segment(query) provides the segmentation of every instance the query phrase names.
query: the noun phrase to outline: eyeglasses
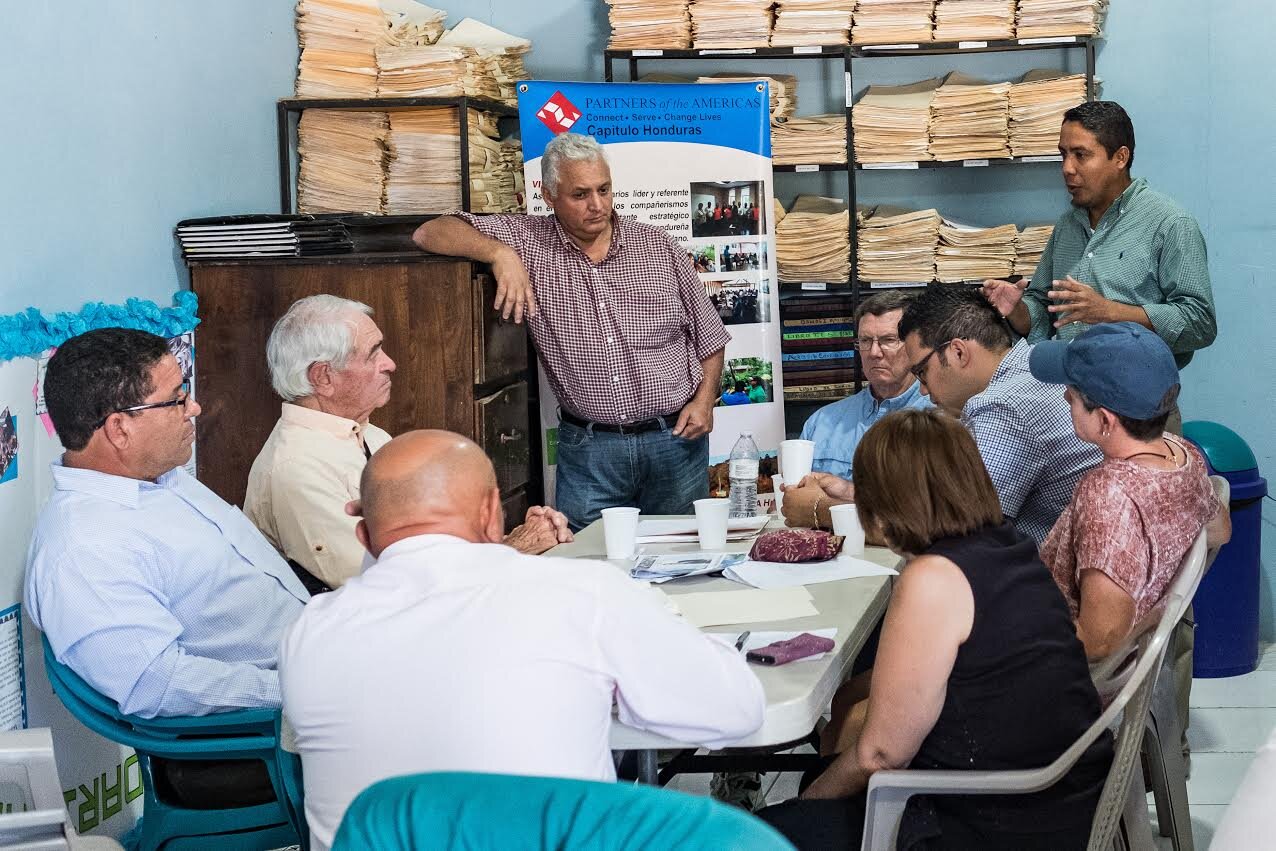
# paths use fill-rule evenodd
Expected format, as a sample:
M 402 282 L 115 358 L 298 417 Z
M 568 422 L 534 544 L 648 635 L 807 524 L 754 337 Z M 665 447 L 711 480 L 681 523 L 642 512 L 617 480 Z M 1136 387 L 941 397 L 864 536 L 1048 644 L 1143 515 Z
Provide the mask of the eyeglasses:
M 865 352 L 870 352 L 874 344 L 878 344 L 884 353 L 892 354 L 898 351 L 905 343 L 897 336 L 883 336 L 881 337 L 863 337 L 857 338 L 854 342 L 854 346 L 858 351 Z
M 950 345 L 956 338 L 951 338 L 933 349 L 916 364 L 910 367 L 910 373 L 919 380 L 924 382 L 928 361 L 938 352 Z
M 104 417 L 94 426 L 94 430 L 102 427 L 110 416 L 116 413 L 130 414 L 146 410 L 180 406 L 185 408 L 190 398 L 190 381 L 184 381 L 180 387 L 178 396 L 168 401 L 142 404 L 112 411 Z

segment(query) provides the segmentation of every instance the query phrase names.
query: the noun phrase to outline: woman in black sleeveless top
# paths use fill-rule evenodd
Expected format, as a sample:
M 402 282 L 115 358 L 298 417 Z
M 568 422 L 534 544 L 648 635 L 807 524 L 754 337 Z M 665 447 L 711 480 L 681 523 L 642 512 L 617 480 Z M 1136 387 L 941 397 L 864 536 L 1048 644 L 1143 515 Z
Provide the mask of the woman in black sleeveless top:
M 1033 544 L 1004 520 L 992 485 L 970 433 L 954 419 L 933 411 L 905 410 L 887 416 L 867 432 L 854 457 L 854 479 L 858 511 L 863 524 L 908 559 L 886 612 L 862 728 L 854 747 L 844 751 L 800 798 L 758 813 L 803 849 L 857 846 L 863 826 L 864 790 L 873 771 L 890 769 L 1009 770 L 1041 767 L 1055 760 L 1096 720 L 1102 710 L 1066 604 Z M 1112 758 L 1112 738 L 1105 733 L 1058 785 L 1038 793 L 1019 796 L 921 796 L 910 800 L 899 835 L 899 849 L 1085 849 L 1095 808 Z

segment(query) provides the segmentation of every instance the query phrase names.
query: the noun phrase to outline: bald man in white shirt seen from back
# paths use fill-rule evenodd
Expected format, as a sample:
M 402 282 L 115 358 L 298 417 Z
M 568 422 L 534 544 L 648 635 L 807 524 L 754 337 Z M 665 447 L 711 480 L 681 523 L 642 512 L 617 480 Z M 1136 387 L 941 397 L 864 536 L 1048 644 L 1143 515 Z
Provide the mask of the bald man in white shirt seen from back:
M 418 772 L 463 771 L 614 780 L 608 732 L 614 700 L 622 722 L 689 743 L 722 748 L 759 728 L 766 704 L 760 684 L 738 653 L 707 638 L 666 611 L 658 597 L 607 562 L 528 556 L 502 544 L 501 500 L 492 465 L 477 444 L 447 431 L 415 431 L 396 438 L 371 457 L 361 479 L 363 518 L 356 532 L 377 563 L 336 592 L 315 598 L 283 640 L 280 663 L 284 710 L 294 728 L 306 778 L 306 811 L 314 848 L 328 849 L 346 808 L 359 792 L 379 779 Z

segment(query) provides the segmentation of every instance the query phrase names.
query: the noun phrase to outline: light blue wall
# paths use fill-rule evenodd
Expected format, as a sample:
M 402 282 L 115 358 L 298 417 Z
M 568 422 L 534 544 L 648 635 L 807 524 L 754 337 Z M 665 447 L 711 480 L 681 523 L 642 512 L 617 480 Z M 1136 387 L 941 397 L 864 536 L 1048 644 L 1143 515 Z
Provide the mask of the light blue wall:
M 5 3 L 0 59 L 0 127 L 0 315 L 34 305 L 45 311 L 77 309 L 85 302 L 143 297 L 165 304 L 186 278 L 171 233 L 178 219 L 222 213 L 278 210 L 273 100 L 291 93 L 296 57 L 292 0 L 110 0 L 76 3 Z
M 109 0 L 101 3 L 19 4 L 6 10 L 0 94 L 6 120 L 0 143 L 0 315 L 33 304 L 47 311 L 140 296 L 164 302 L 184 278 L 170 232 L 180 218 L 220 213 L 273 210 L 276 199 L 273 100 L 291 92 L 296 56 L 292 0 L 220 0 L 210 3 Z M 1107 97 L 1121 101 L 1134 117 L 1139 143 L 1135 170 L 1195 213 L 1207 235 L 1220 317 L 1220 339 L 1185 371 L 1185 416 L 1221 421 L 1248 438 L 1268 476 L 1276 476 L 1276 442 L 1272 430 L 1276 359 L 1271 339 L 1276 268 L 1276 105 L 1266 53 L 1276 41 L 1276 19 L 1251 0 L 1113 0 L 1098 65 Z M 935 205 L 946 213 L 984 223 L 1051 221 L 1066 202 L 1054 166 L 865 175 L 861 179 L 861 198 Z M 601 51 L 607 38 L 606 5 L 598 0 L 492 0 L 475 8 L 453 5 L 451 24 L 465 13 L 533 40 L 529 69 L 542 79 L 602 79 Z M 766 63 L 771 71 L 798 74 L 801 113 L 837 109 L 842 77 L 836 63 Z M 957 67 L 951 58 L 919 58 L 856 63 L 856 89 L 871 82 L 912 81 Z M 1010 77 L 1030 68 L 1064 62 L 1063 51 L 967 57 L 959 66 L 977 75 Z M 1276 532 L 1268 522 L 1265 551 L 1264 632 L 1276 639 Z M 786 202 L 799 192 L 836 192 L 835 177 L 785 175 L 777 192 Z M 706 64 L 652 64 L 643 68 L 704 73 Z M 749 70 L 762 64 L 735 60 L 715 65 L 713 70 Z

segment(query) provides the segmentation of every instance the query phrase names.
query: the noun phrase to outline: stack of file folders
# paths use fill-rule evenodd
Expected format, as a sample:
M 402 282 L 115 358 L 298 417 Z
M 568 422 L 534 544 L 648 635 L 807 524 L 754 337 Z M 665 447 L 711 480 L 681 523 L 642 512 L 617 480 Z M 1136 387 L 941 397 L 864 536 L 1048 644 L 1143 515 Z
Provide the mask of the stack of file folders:
M 219 217 L 190 219 L 179 222 L 175 231 L 187 261 L 258 257 L 297 257 L 352 252 L 353 245 L 346 227 L 340 220 L 304 215 L 239 215 Z
M 1099 34 L 1109 0 L 1019 0 L 1017 15 L 1017 37 L 1022 38 L 1041 38 L 1075 36 L 1094 36 Z
M 775 20 L 771 35 L 771 45 L 777 47 L 815 45 L 847 44 L 855 0 L 778 0 Z
M 611 33 L 608 48 L 616 50 L 651 48 L 685 49 L 691 46 L 691 23 L 688 0 L 607 0 Z
M 1011 85 L 1007 82 L 989 83 L 955 71 L 946 76 L 931 100 L 930 153 L 935 160 L 944 161 L 1009 157 L 1009 96 Z
M 932 40 L 932 18 L 936 0 L 859 0 L 854 12 L 851 33 L 851 43 L 859 45 L 913 43 L 928 42 Z
M 776 233 L 776 254 L 779 280 L 783 283 L 820 282 L 828 284 L 845 283 L 849 281 L 849 215 L 844 201 L 836 198 L 803 195 L 798 197 L 785 216 L 777 216 Z
M 1016 4 L 1015 0 L 939 0 L 935 9 L 934 40 L 938 42 L 958 42 L 972 40 L 1008 40 L 1014 38 Z
M 844 113 L 808 116 L 797 116 L 772 123 L 772 158 L 775 165 L 829 164 L 846 162 L 846 122 Z
M 995 278 L 1004 279 L 1013 273 L 1016 261 L 1017 228 L 1012 223 L 988 229 L 946 220 L 940 226 L 940 239 L 936 254 L 936 279 L 943 283 L 957 283 Z
M 1013 273 L 1031 280 L 1047 244 L 1053 232 L 1053 225 L 1039 225 L 1026 227 L 1016 236 L 1016 257 Z
M 942 218 L 936 209 L 917 211 L 886 205 L 880 205 L 866 213 L 860 213 L 858 236 L 858 262 L 857 273 L 860 280 L 873 283 L 900 284 L 927 283 L 935 279 L 935 263 Z
M 1065 111 L 1086 101 L 1086 78 L 1084 74 L 1067 75 L 1060 71 L 1039 69 L 1030 71 L 1018 82 L 1011 86 L 1009 94 L 1009 144 L 1015 157 L 1049 155 L 1057 151 L 1059 130 Z
M 769 44 L 772 21 L 772 0 L 695 0 L 689 7 L 694 48 L 720 49 L 764 47 Z
M 929 151 L 931 114 L 931 103 L 941 82 L 939 77 L 908 85 L 894 86 L 870 86 L 852 109 L 856 161 L 863 163 L 888 163 L 908 161 L 924 161 L 933 159 Z
M 852 392 L 855 375 L 854 324 L 852 302 L 848 295 L 832 295 L 810 296 L 804 295 L 785 299 L 782 303 L 782 354 L 785 398 L 792 401 L 806 399 L 831 400 L 844 397 Z

